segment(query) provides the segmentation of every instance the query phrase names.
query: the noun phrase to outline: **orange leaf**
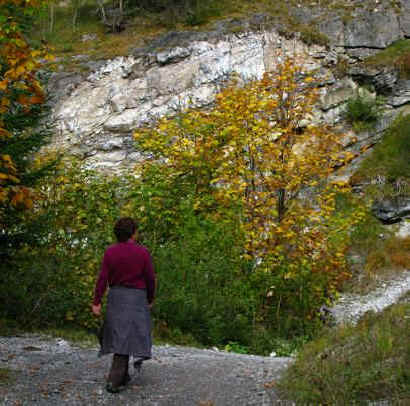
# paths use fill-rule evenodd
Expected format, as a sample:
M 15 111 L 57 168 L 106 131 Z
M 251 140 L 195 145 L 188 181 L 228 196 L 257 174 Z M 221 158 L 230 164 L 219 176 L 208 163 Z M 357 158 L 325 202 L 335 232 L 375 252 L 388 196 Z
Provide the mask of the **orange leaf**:
M 31 209 L 33 206 L 33 202 L 31 198 L 27 198 L 25 202 L 25 204 L 26 208 Z
M 38 96 L 31 96 L 29 99 L 30 104 L 40 104 L 44 102 L 44 97 L 42 96 L 36 95 Z
M 18 103 L 20 103 L 22 105 L 26 106 L 31 104 L 29 98 L 27 96 L 21 95 L 17 98 Z
M 10 100 L 8 98 L 4 97 L 1 100 L 1 106 L 5 106 L 6 107 L 10 105 Z
M 8 85 L 8 81 L 9 80 L 5 79 L 1 81 L 0 82 L 0 90 L 5 91 L 7 89 Z
M 0 128 L 0 137 L 11 137 L 11 134 L 6 130 L 2 128 Z

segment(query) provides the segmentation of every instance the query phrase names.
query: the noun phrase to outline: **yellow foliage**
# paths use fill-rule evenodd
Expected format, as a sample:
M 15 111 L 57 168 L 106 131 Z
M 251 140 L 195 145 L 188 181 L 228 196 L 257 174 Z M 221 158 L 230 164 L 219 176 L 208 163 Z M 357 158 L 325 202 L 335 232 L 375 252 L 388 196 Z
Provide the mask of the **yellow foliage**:
M 42 66 L 41 59 L 50 57 L 47 49 L 33 50 L 27 42 L 21 28 L 12 15 L 8 15 L 6 20 L 0 24 L 0 57 L 1 63 L 0 100 L 0 138 L 10 138 L 14 136 L 5 127 L 3 118 L 9 111 L 23 106 L 25 112 L 29 114 L 31 105 L 43 103 L 45 99 L 43 90 L 35 75 Z M 0 205 L 24 208 L 31 208 L 33 204 L 32 195 L 28 189 L 20 185 L 18 170 L 9 155 L 0 155 Z M 0 6 L 6 6 L 26 8 L 28 14 L 31 8 L 39 6 L 42 2 L 34 0 L 0 0 Z
M 312 270 L 342 275 L 345 268 L 344 257 L 347 241 L 341 241 L 337 234 L 346 233 L 357 219 L 351 218 L 332 220 L 335 207 L 336 194 L 349 192 L 347 185 L 339 182 L 328 183 L 327 178 L 335 169 L 351 160 L 351 155 L 343 152 L 340 140 L 342 136 L 324 124 L 316 126 L 310 118 L 319 95 L 317 89 L 310 84 L 314 81 L 314 76 L 304 74 L 304 66 L 297 61 L 288 58 L 273 72 L 265 73 L 262 79 L 249 82 L 240 87 L 234 83 L 217 95 L 215 107 L 209 111 L 188 110 L 175 119 L 163 118 L 155 128 L 138 130 L 134 135 L 140 149 L 148 153 L 148 160 L 140 169 L 141 173 L 150 165 L 164 165 L 170 169 L 170 182 L 184 175 L 196 184 L 196 200 L 195 209 L 213 216 L 222 212 L 227 216 L 233 215 L 233 207 L 241 207 L 241 227 L 246 237 L 244 258 L 262 259 L 261 269 L 275 269 L 285 258 L 290 262 L 309 265 Z M 218 208 L 209 205 L 210 195 Z

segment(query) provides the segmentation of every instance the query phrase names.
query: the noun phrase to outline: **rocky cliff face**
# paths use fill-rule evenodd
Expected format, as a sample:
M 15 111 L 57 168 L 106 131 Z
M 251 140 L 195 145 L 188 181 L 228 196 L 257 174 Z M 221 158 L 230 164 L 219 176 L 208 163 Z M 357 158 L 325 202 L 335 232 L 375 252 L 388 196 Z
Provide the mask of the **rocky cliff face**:
M 50 83 L 53 95 L 53 116 L 57 131 L 54 143 L 67 148 L 69 152 L 84 159 L 87 166 L 112 171 L 131 166 L 140 156 L 133 146 L 132 132 L 141 125 L 147 125 L 157 118 L 166 114 L 173 114 L 182 108 L 189 106 L 200 108 L 212 104 L 215 95 L 227 81 L 233 72 L 237 72 L 243 79 L 260 78 L 265 71 L 271 70 L 283 55 L 303 54 L 306 69 L 319 69 L 322 103 L 317 112 L 317 119 L 338 124 L 344 104 L 362 83 L 372 84 L 376 92 L 386 95 L 387 112 L 375 131 L 361 134 L 359 146 L 373 143 L 398 111 L 409 109 L 410 95 L 410 81 L 401 79 L 393 69 L 365 69 L 356 65 L 361 59 L 382 49 L 396 40 L 410 37 L 410 0 L 401 0 L 401 10 L 379 6 L 369 10 L 360 9 L 347 21 L 335 14 L 322 15 L 320 10 L 294 9 L 293 14 L 304 24 L 317 23 L 317 27 L 330 39 L 328 45 L 306 45 L 297 33 L 290 35 L 281 35 L 280 21 L 270 21 L 264 16 L 259 15 L 240 23 L 240 31 L 231 33 L 232 21 L 220 22 L 213 31 L 169 33 L 145 48 L 136 50 L 127 57 L 120 57 L 113 60 L 96 62 L 82 61 L 91 71 L 86 74 L 57 73 L 52 76 Z M 332 69 L 340 60 L 344 60 L 348 67 L 347 74 L 343 79 L 336 79 Z

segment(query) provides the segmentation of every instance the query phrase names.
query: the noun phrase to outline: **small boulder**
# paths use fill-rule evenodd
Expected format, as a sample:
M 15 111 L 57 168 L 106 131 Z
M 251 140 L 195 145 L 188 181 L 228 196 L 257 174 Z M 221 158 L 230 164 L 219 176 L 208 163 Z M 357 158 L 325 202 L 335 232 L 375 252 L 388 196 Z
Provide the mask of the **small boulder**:
M 372 212 L 375 217 L 379 219 L 382 223 L 387 224 L 393 224 L 399 222 L 405 218 L 410 218 L 410 197 L 395 197 L 397 198 L 386 199 L 381 201 L 377 201 L 373 204 L 372 208 Z

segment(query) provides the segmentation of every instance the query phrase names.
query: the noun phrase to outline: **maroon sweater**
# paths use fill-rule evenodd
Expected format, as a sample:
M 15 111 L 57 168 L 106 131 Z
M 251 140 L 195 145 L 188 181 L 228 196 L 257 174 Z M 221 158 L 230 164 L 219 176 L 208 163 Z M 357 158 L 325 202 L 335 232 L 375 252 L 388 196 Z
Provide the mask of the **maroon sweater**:
M 96 284 L 93 304 L 98 305 L 101 301 L 107 287 L 107 282 L 109 286 L 124 286 L 139 289 L 146 289 L 148 303 L 152 303 L 154 299 L 155 289 L 155 275 L 150 254 L 144 246 L 135 244 L 131 239 L 126 242 L 122 242 L 114 244 L 108 247 L 105 252 L 99 276 Z

